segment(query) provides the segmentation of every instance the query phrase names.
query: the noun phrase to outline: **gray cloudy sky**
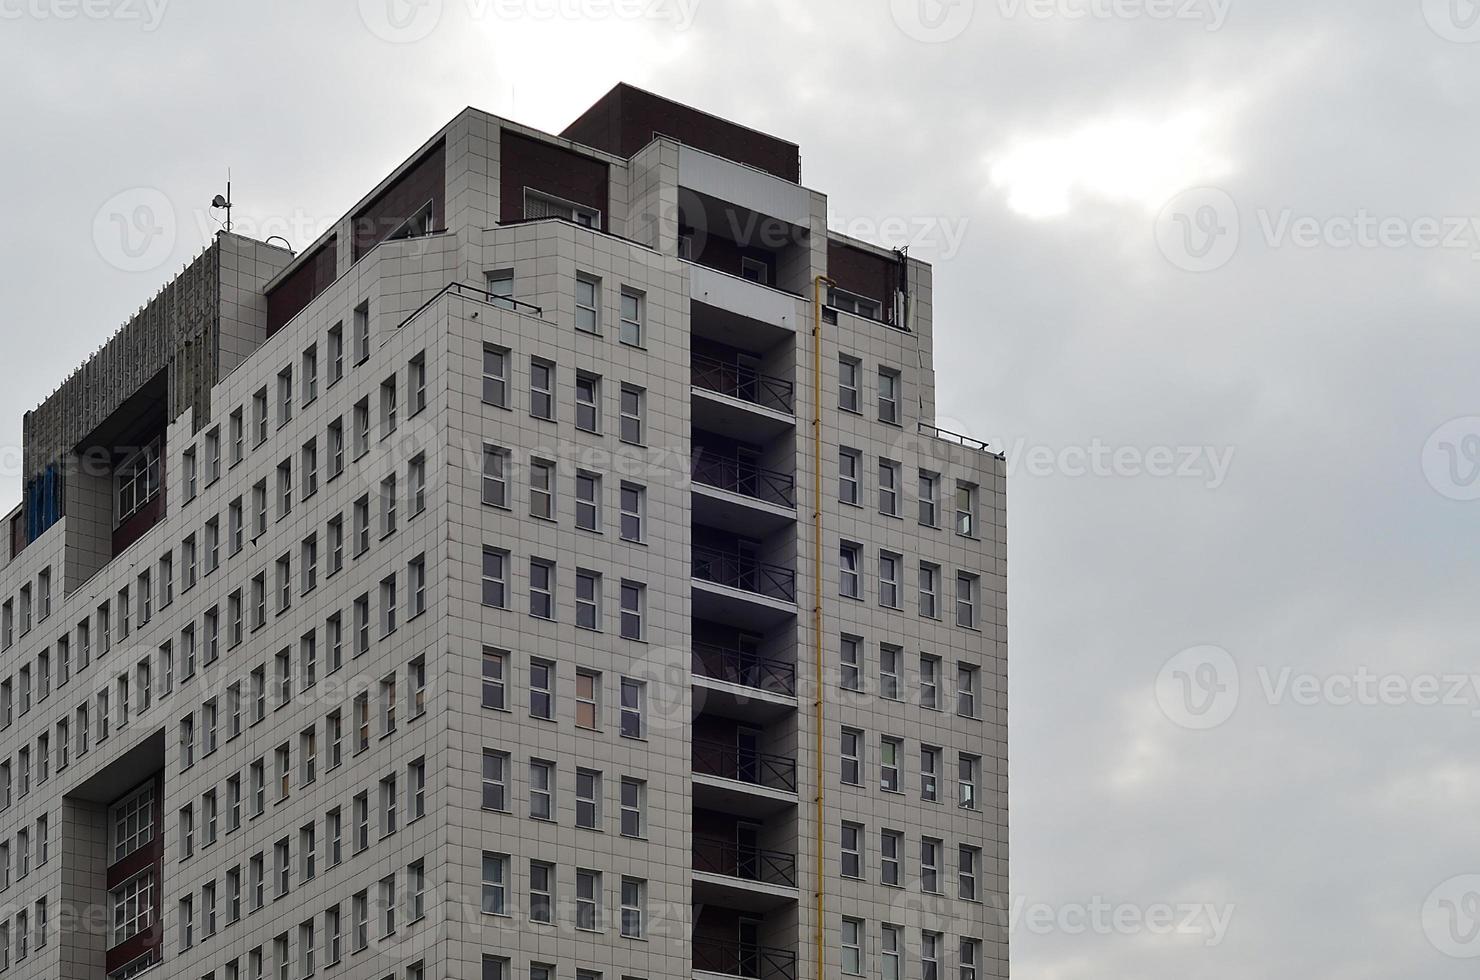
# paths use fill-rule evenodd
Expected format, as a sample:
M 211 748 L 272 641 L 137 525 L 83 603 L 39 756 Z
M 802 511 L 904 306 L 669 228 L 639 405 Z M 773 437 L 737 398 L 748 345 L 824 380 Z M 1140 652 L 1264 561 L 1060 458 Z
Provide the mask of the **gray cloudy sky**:
M 1480 951 L 1480 877 L 1480 806 L 1480 724 L 1476 528 L 1480 490 L 1480 223 L 1480 9 L 1466 0 L 494 0 L 208 3 L 200 0 L 0 0 L 4 311 L 0 446 L 19 446 L 21 417 L 206 242 L 213 228 L 202 208 L 233 169 L 240 230 L 304 243 L 466 104 L 555 131 L 622 79 L 802 143 L 804 183 L 830 193 L 837 227 L 934 261 L 942 424 L 988 439 L 1010 452 L 1014 948 L 1015 974 L 1047 980 L 1470 977 Z M 159 192 L 177 218 L 142 272 L 119 258 L 108 202 L 143 188 Z M 0 499 L 18 499 L 16 455 L 7 449 Z

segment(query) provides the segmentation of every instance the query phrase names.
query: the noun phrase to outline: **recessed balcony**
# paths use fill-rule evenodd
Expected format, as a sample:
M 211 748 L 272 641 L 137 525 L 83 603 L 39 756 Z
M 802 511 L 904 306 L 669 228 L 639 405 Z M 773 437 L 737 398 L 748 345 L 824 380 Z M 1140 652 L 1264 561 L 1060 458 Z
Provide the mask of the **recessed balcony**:
M 694 781 L 694 805 L 750 818 L 763 818 L 797 805 L 797 764 L 794 758 L 725 742 L 695 739 L 692 744 L 691 768 Z
M 691 357 L 691 383 L 693 422 L 696 427 L 737 440 L 764 445 L 794 429 L 795 388 L 791 381 L 744 365 L 694 353 Z
M 693 647 L 694 710 L 696 714 L 707 713 L 740 721 L 768 722 L 797 709 L 795 664 L 739 649 L 695 641 Z
M 742 552 L 695 545 L 692 550 L 692 571 L 693 583 L 692 612 L 695 617 L 738 626 L 749 626 L 767 629 L 796 614 L 796 571 L 781 565 L 763 561 Z
M 694 901 L 707 905 L 716 904 L 751 913 L 764 913 L 798 899 L 796 854 L 721 838 L 696 835 L 693 840 Z
M 766 536 L 795 521 L 795 477 L 789 473 L 765 467 L 751 461 L 696 448 L 692 458 L 693 504 L 697 523 L 739 534 Z
M 693 968 L 696 974 L 740 978 L 744 980 L 798 980 L 797 956 L 794 950 L 735 940 L 696 937 L 693 941 Z

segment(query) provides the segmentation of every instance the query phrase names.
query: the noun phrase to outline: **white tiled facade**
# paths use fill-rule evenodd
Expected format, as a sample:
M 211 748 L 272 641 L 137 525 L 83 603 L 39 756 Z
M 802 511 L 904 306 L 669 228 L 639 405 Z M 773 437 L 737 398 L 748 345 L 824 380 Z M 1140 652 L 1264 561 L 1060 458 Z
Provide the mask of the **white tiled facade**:
M 1007 977 L 1006 550 L 1002 459 L 934 431 L 930 268 L 911 260 L 909 330 L 832 308 L 815 317 L 813 279 L 829 274 L 825 196 L 659 136 L 631 159 L 576 146 L 609 167 L 607 231 L 556 219 L 499 224 L 501 128 L 569 148 L 568 142 L 468 109 L 446 127 L 445 230 L 379 244 L 353 262 L 344 219 L 333 282 L 269 338 L 264 293 L 295 268 L 284 254 L 238 237 L 222 237 L 222 366 L 208 421 L 181 414 L 164 435 L 164 516 L 118 555 L 75 557 L 112 519 L 112 498 L 69 493 L 68 514 L 0 568 L 0 602 L 8 603 L 0 671 L 0 852 L 5 975 L 95 980 L 111 975 L 107 867 L 117 855 L 113 807 L 132 787 L 155 779 L 162 850 L 152 922 L 163 938 L 155 976 L 193 980 L 324 977 L 351 980 L 622 980 L 724 975 L 770 980 L 859 974 L 889 980 Z M 793 209 L 793 242 L 778 250 L 774 288 L 680 258 L 679 201 L 694 190 L 743 208 Z M 790 399 L 758 405 L 752 388 L 695 381 L 695 332 L 748 349 Z M 696 432 L 740 437 L 761 449 L 724 487 L 691 472 Z M 737 658 L 701 661 L 694 640 L 749 628 L 756 642 Z M 698 557 L 720 532 L 758 541 L 734 567 Z M 596 281 L 597 332 L 578 329 L 578 277 Z M 578 425 L 577 376 L 596 383 L 597 432 Z M 552 419 L 540 418 L 532 361 L 553 365 Z M 880 369 L 899 373 L 896 421 L 881 421 Z M 532 561 L 553 567 L 550 618 L 539 617 Z M 623 292 L 641 295 L 641 339 L 622 338 Z M 490 449 L 508 453 L 503 498 L 484 473 Z M 554 773 L 548 818 L 538 818 L 537 763 Z M 485 293 L 489 274 L 508 271 L 518 306 Z M 753 475 L 793 481 L 790 501 L 757 492 Z M 922 613 L 921 563 L 935 567 L 935 616 Z M 842 452 L 858 458 L 857 503 L 845 501 Z M 640 785 L 637 826 L 623 823 L 624 779 Z M 896 556 L 897 608 L 888 607 L 880 556 Z M 623 521 L 624 489 L 642 488 L 638 532 Z M 637 433 L 623 427 L 624 387 L 640 391 Z M 936 479 L 934 519 L 922 522 L 921 473 Z M 595 527 L 578 493 L 578 475 L 596 478 Z M 886 790 L 886 739 L 897 739 L 898 791 Z M 857 367 L 857 411 L 845 410 L 844 359 Z M 599 575 L 593 630 L 577 580 Z M 552 870 L 550 923 L 538 920 L 543 866 Z M 857 549 L 857 599 L 843 568 L 843 548 Z M 897 879 L 887 871 L 885 834 L 899 835 Z M 502 608 L 485 562 L 502 556 Z M 821 389 L 813 384 L 813 323 L 819 324 Z M 597 872 L 595 920 L 579 897 Z M 880 473 L 897 466 L 894 514 Z M 820 576 L 812 499 L 820 479 Z M 545 516 L 539 463 L 554 472 Z M 860 744 L 856 785 L 843 740 Z M 255 527 L 259 485 L 266 489 L 265 529 Z M 599 772 L 595 808 L 577 798 Z M 928 752 L 934 751 L 935 800 L 927 799 Z M 343 471 L 334 463 L 335 425 L 342 427 Z M 637 712 L 624 712 L 624 691 L 641 690 Z M 357 702 L 363 695 L 369 727 L 362 746 Z M 484 373 L 501 353 L 503 388 Z M 484 877 L 501 860 L 502 892 Z M 958 525 L 957 485 L 970 501 Z M 369 516 L 361 552 L 356 512 Z M 857 647 L 857 680 L 842 651 Z M 822 629 L 812 628 L 819 580 Z M 265 439 L 256 416 L 265 390 Z

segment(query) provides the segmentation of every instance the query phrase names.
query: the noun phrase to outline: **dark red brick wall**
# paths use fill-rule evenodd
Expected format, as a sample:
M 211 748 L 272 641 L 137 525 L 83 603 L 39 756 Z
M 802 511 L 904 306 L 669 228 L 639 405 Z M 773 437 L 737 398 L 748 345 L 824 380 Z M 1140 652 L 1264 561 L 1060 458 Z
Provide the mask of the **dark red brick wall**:
M 601 230 L 609 230 L 609 169 L 607 164 L 562 147 L 533 139 L 513 131 L 501 130 L 500 165 L 500 221 L 506 223 L 524 220 L 524 192 L 526 187 L 597 210 L 601 215 Z
M 625 84 L 616 86 L 561 133 L 563 137 L 627 158 L 634 155 L 660 134 L 725 158 L 744 163 L 792 182 L 800 182 L 800 153 L 797 145 L 725 120 Z
M 399 228 L 410 217 L 431 201 L 433 212 L 432 225 L 435 230 L 445 228 L 446 184 L 445 142 L 439 141 L 393 183 L 358 211 L 352 218 L 353 237 L 352 261 L 356 261 Z
M 830 240 L 828 244 L 828 275 L 836 281 L 839 288 L 851 293 L 877 300 L 883 309 L 885 320 L 893 320 L 893 298 L 898 278 L 898 264 L 893 261 L 845 244 Z
M 267 293 L 267 336 L 272 336 L 329 286 L 336 279 L 337 261 L 337 236 L 332 236 L 317 249 L 293 272 Z

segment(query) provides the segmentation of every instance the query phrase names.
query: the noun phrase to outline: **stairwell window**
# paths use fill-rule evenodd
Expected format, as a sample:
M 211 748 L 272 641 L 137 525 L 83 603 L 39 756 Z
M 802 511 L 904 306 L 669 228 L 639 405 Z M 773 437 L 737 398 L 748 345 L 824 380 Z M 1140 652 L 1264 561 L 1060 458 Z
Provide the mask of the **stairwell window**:
M 973 538 L 976 534 L 976 521 L 975 514 L 978 489 L 975 485 L 957 482 L 955 502 L 956 516 L 955 524 L 957 534 Z
M 844 917 L 842 921 L 841 942 L 842 948 L 841 969 L 844 974 L 862 976 L 862 948 L 864 936 L 864 925 L 862 920 Z
M 845 821 L 841 827 L 841 861 L 841 876 L 856 879 L 862 877 L 862 856 L 861 852 L 864 829 L 862 825 Z
M 508 476 L 510 465 L 510 454 L 508 450 L 497 446 L 485 445 L 483 455 L 482 493 L 481 502 L 492 507 L 508 508 Z
M 555 367 L 553 363 L 532 357 L 530 371 L 530 413 L 533 418 L 554 421 L 553 396 L 555 377 Z
M 646 588 L 643 584 L 623 579 L 620 589 L 620 630 L 622 638 L 640 641 L 644 636 L 644 624 Z
M 483 366 L 482 399 L 484 403 L 502 408 L 508 408 L 508 375 L 509 351 L 504 348 L 485 346 L 483 350 Z
M 644 405 L 646 392 L 642 388 L 628 384 L 622 384 L 620 396 L 620 438 L 622 442 L 641 446 L 644 441 Z
M 919 472 L 918 495 L 919 514 L 917 519 L 922 526 L 937 527 L 939 480 L 938 474 L 922 470 Z
M 630 877 L 623 877 L 621 883 L 620 899 L 621 903 L 621 913 L 620 932 L 624 938 L 643 938 L 645 931 L 646 880 Z
M 860 486 L 861 455 L 858 450 L 847 448 L 839 448 L 839 500 L 843 503 L 855 506 L 859 505 L 861 497 Z
M 576 378 L 576 427 L 580 430 L 598 434 L 600 430 L 600 377 L 584 372 L 579 372 Z
M 840 770 L 842 783 L 849 785 L 861 785 L 863 733 L 855 729 L 843 728 L 841 736 L 840 749 L 841 763 Z
M 861 655 L 862 639 L 855 636 L 845 634 L 840 637 L 840 688 L 849 691 L 858 691 L 862 690 L 861 677 Z
M 965 664 L 958 664 L 957 681 L 957 714 L 963 717 L 970 718 L 977 718 L 977 705 L 979 672 L 976 667 Z
M 888 608 L 899 608 L 899 580 L 902 563 L 901 556 L 887 552 L 881 552 L 879 559 L 879 605 Z
M 641 739 L 646 736 L 644 717 L 645 687 L 644 682 L 622 677 L 620 687 L 620 733 L 623 737 Z
M 508 812 L 508 780 L 510 757 L 508 753 L 484 749 L 482 756 L 482 808 L 499 812 Z
M 900 771 L 899 762 L 903 746 L 902 740 L 891 736 L 883 736 L 880 740 L 880 786 L 883 791 L 896 793 L 900 791 Z
M 975 629 L 977 625 L 976 609 L 978 598 L 979 581 L 978 576 L 963 572 L 958 572 L 956 579 L 956 621 L 958 626 Z
M 861 597 L 861 590 L 859 570 L 861 546 L 850 542 L 841 542 L 839 552 L 839 588 L 841 596 L 857 599 Z
M 553 594 L 555 583 L 555 564 L 543 559 L 531 558 L 529 569 L 529 610 L 532 617 L 548 620 L 554 620 Z
M 578 628 L 597 631 L 600 627 L 601 578 L 599 574 L 588 570 L 578 569 L 576 573 L 576 624 Z
M 899 516 L 899 499 L 900 463 L 882 458 L 879 463 L 878 508 L 880 514 L 893 517 Z
M 939 566 L 921 561 L 919 568 L 919 616 L 926 618 L 938 618 Z

